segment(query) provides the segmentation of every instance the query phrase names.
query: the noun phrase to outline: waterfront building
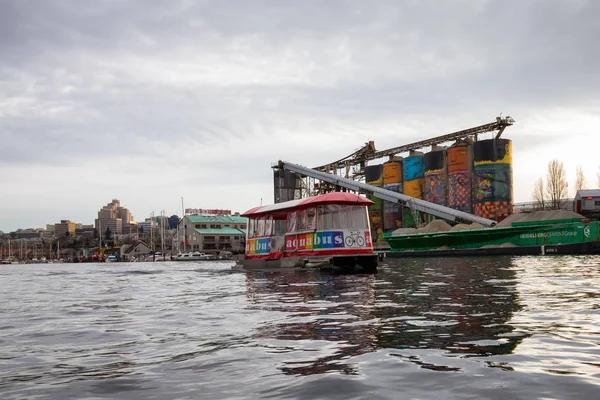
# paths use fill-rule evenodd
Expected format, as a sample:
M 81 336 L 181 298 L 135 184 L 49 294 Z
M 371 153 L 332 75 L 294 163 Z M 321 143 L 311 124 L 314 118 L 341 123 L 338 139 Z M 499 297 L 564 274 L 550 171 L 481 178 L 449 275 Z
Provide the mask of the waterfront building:
M 151 218 L 146 218 L 145 221 L 141 222 L 138 223 L 139 227 L 144 231 L 149 231 L 152 227 L 152 229 L 156 229 L 158 228 L 158 224 L 157 221 Z
M 600 218 L 600 189 L 586 189 L 586 190 L 578 190 L 574 199 L 574 211 L 589 218 Z
M 76 223 L 73 222 L 69 220 L 61 220 L 60 223 L 55 223 L 54 226 L 54 233 L 57 237 L 66 236 L 68 232 L 69 235 L 74 235 L 76 230 Z
M 245 245 L 245 238 L 247 226 L 247 218 L 236 215 L 185 215 L 178 225 L 177 237 L 179 238 L 179 251 L 186 251 L 217 252 L 221 250 L 242 251 Z
M 149 254 L 151 250 L 149 246 L 145 242 L 141 241 L 137 241 L 132 244 L 125 244 L 120 247 L 120 255 L 122 260 L 126 261 L 130 261 L 134 258 L 138 258 L 140 256 Z
M 123 234 L 127 235 L 138 234 L 139 234 L 139 232 L 140 226 L 138 222 L 129 222 L 131 223 L 123 224 Z
M 18 229 L 15 231 L 11 233 L 11 238 L 16 239 L 39 239 L 41 236 L 40 232 L 35 229 L 30 228 L 26 229 Z
M 77 224 L 81 226 L 80 228 L 76 228 L 74 233 L 78 236 L 89 238 L 93 238 L 96 230 L 93 225 L 89 225 Z
M 122 220 L 119 218 L 100 218 L 95 220 L 96 229 L 104 235 L 108 228 L 112 234 L 122 234 Z
M 123 225 L 129 224 L 133 221 L 133 217 L 127 208 L 122 207 L 118 199 L 113 199 L 111 202 L 101 208 L 98 213 L 98 217 L 95 221 L 95 226 L 99 231 L 106 232 L 107 228 L 113 233 L 122 234 L 123 232 Z
M 177 229 L 177 225 L 179 224 L 180 220 L 181 219 L 177 216 L 179 215 L 173 215 L 168 218 L 168 229 Z

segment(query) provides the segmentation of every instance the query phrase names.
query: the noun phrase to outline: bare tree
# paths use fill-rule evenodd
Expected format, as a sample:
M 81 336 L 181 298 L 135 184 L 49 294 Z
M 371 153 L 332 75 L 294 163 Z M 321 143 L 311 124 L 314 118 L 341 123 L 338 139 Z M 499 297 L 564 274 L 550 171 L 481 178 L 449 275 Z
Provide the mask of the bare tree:
M 585 188 L 585 177 L 583 173 L 582 166 L 578 166 L 576 171 L 576 175 L 575 190 L 577 191 L 581 190 Z
M 536 208 L 542 210 L 544 209 L 545 205 L 545 195 L 543 178 L 540 177 L 536 182 L 534 186 L 533 193 L 533 198 L 536 204 Z
M 551 206 L 554 209 L 558 209 L 560 205 L 560 200 L 565 198 L 568 193 L 568 183 L 566 177 L 566 172 L 563 163 L 553 159 L 548 165 L 546 188 L 546 193 Z

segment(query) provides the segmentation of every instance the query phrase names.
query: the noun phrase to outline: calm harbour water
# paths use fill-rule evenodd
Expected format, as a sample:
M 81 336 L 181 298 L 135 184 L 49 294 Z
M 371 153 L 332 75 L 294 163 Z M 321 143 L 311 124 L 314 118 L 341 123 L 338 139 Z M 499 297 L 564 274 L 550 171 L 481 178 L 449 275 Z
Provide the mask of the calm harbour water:
M 233 271 L 229 262 L 0 265 L 0 398 L 5 399 L 201 399 L 275 398 L 280 399 L 453 399 L 596 399 L 600 390 L 600 257 L 483 257 L 478 258 L 385 260 L 378 274 L 333 276 L 316 272 L 256 273 Z

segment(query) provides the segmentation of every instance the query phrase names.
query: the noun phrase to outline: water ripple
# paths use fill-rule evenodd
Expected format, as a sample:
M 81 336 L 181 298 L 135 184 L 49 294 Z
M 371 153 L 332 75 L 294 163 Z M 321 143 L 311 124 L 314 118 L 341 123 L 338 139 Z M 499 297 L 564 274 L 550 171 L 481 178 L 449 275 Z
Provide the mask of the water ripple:
M 232 270 L 229 262 L 109 264 L 2 265 L 0 295 L 0 347 L 0 392 L 3 398 L 112 398 L 135 399 L 158 398 L 250 398 L 305 399 L 400 398 L 478 398 L 594 398 L 600 381 L 600 257 L 481 257 L 477 258 L 385 260 L 378 274 L 337 276 L 313 272 L 246 273 Z

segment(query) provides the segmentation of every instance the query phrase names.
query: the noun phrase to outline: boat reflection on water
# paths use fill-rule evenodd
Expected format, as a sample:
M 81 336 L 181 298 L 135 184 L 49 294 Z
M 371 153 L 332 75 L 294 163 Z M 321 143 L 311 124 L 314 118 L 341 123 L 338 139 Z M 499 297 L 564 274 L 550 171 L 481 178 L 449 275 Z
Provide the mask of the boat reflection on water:
M 256 336 L 283 352 L 298 353 L 281 368 L 287 374 L 309 374 L 322 373 L 335 370 L 352 374 L 357 366 L 349 358 L 383 349 L 392 350 L 393 355 L 431 369 L 448 370 L 446 366 L 423 363 L 414 355 L 433 349 L 441 351 L 446 355 L 487 356 L 511 353 L 527 335 L 515 331 L 509 322 L 513 314 L 520 309 L 516 286 L 516 276 L 510 257 L 474 258 L 456 259 L 409 259 L 384 261 L 377 275 L 329 275 L 315 271 L 282 273 L 276 272 L 247 274 L 247 295 L 251 308 L 266 311 L 265 321 Z M 277 313 L 275 318 L 268 318 L 271 312 Z

